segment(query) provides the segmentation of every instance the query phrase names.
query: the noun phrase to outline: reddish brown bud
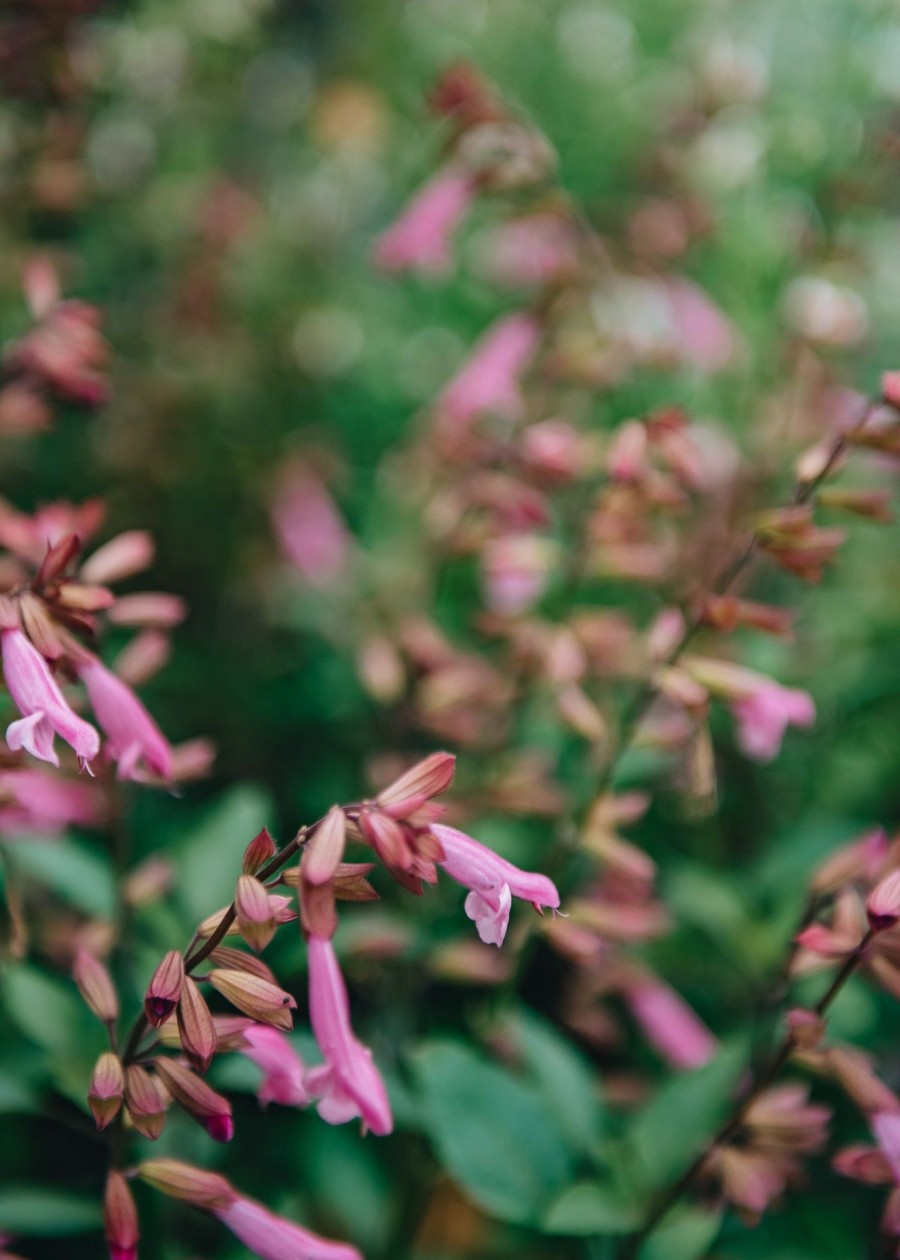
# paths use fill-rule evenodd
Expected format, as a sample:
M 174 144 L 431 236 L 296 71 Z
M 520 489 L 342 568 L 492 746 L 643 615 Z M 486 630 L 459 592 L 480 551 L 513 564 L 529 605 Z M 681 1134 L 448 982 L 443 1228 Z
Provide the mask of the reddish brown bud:
M 425 758 L 396 779 L 377 796 L 378 804 L 389 811 L 395 818 L 406 818 L 405 805 L 411 813 L 424 800 L 443 793 L 452 783 L 455 770 L 455 756 L 446 752 L 437 752 Z
M 249 844 L 244 853 L 242 869 L 244 874 L 253 875 L 276 853 L 276 846 L 267 829 L 263 828 L 260 832 Z
M 235 1198 L 235 1193 L 225 1178 L 174 1159 L 158 1159 L 141 1162 L 137 1171 L 142 1180 L 164 1194 L 189 1203 L 196 1207 L 210 1210 L 225 1207 Z
M 888 489 L 843 489 L 830 487 L 819 491 L 819 502 L 824 506 L 843 511 L 882 523 L 892 523 L 894 516 L 891 507 L 892 491 Z
M 335 896 L 338 900 L 355 901 L 364 901 L 379 900 L 379 895 L 366 877 L 374 868 L 374 863 L 340 863 L 335 873 L 334 888 Z
M 871 929 L 876 932 L 884 931 L 894 926 L 900 919 L 900 871 L 895 870 L 882 879 L 870 893 L 866 903 L 866 912 Z
M 202 1072 L 206 1071 L 217 1049 L 217 1035 L 210 1011 L 197 985 L 189 976 L 185 976 L 177 1010 L 177 1024 L 182 1048 L 193 1066 Z
M 314 885 L 327 884 L 333 877 L 336 869 L 342 858 L 345 845 L 346 827 L 346 819 L 344 813 L 338 806 L 333 806 L 315 831 L 305 847 L 302 862 L 302 873 L 304 881 Z
M 73 968 L 73 977 L 85 1002 L 98 1019 L 107 1024 L 114 1023 L 118 1017 L 119 1011 L 118 998 L 110 976 L 105 966 L 93 955 L 83 948 L 76 952 Z
M 137 1260 L 137 1243 L 140 1237 L 137 1213 L 132 1194 L 124 1177 L 120 1172 L 113 1170 L 108 1174 L 104 1198 L 104 1217 L 105 1231 L 110 1253 L 110 1260 Z
M 242 971 L 227 969 L 216 969 L 209 973 L 209 982 L 228 1001 L 253 1019 L 290 1031 L 293 1025 L 291 1010 L 296 1009 L 296 1001 L 291 995 L 266 981 Z
M 49 547 L 35 578 L 34 585 L 40 587 L 60 576 L 80 550 L 81 544 L 77 534 L 70 534 L 59 539 L 56 543 Z
M 235 899 L 235 906 L 239 930 L 247 944 L 257 952 L 261 952 L 271 940 L 275 932 L 275 925 L 268 892 L 263 884 L 253 876 L 244 874 L 238 878 Z
M 156 1082 L 150 1074 L 140 1066 L 133 1065 L 125 1068 L 125 1101 L 128 1114 L 135 1128 L 144 1136 L 155 1141 L 160 1136 L 164 1124 L 165 1100 Z
M 301 879 L 299 890 L 301 924 L 304 932 L 330 940 L 337 928 L 337 918 L 335 904 L 334 883 L 330 882 L 320 885 L 311 884 Z
M 210 956 L 211 960 L 221 968 L 244 971 L 268 981 L 273 985 L 277 983 L 274 973 L 263 961 L 254 955 L 248 954 L 242 950 L 227 946 L 218 946 Z
M 43 600 L 30 592 L 24 592 L 19 598 L 19 613 L 23 629 L 33 644 L 43 656 L 50 660 L 56 660 L 63 654 L 64 650 L 60 629 L 50 614 Z
M 155 1069 L 172 1098 L 200 1123 L 215 1141 L 224 1142 L 230 1141 L 233 1136 L 233 1124 L 231 1104 L 188 1068 L 170 1059 L 159 1058 L 154 1061 Z
M 882 373 L 881 384 L 882 396 L 885 403 L 896 409 L 900 409 L 900 371 L 895 370 Z
M 105 1052 L 99 1056 L 94 1068 L 89 1086 L 88 1101 L 98 1129 L 104 1130 L 121 1108 L 124 1090 L 124 1072 L 120 1061 L 116 1055 L 110 1052 Z
M 156 969 L 146 991 L 144 1006 L 146 1016 L 152 1026 L 157 1027 L 165 1021 L 173 1012 L 179 1000 L 185 975 L 184 966 L 184 959 L 181 953 L 173 950 L 166 954 Z

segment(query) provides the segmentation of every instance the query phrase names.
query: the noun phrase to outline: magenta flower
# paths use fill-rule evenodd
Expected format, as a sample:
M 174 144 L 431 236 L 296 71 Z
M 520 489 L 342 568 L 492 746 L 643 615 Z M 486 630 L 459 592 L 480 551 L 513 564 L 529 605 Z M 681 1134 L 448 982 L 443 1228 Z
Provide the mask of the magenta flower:
M 0 834 L 30 834 L 56 835 L 71 824 L 92 827 L 100 822 L 102 815 L 102 800 L 93 783 L 68 780 L 38 768 L 11 768 L 0 773 L 0 794 L 10 799 L 0 807 Z
M 331 942 L 314 934 L 308 937 L 310 1019 L 314 1035 L 325 1060 L 324 1064 L 307 1073 L 304 1084 L 310 1094 L 319 1098 L 318 1114 L 329 1123 L 338 1124 L 359 1116 L 366 1128 L 381 1136 L 392 1131 L 393 1121 L 385 1087 L 372 1058 L 371 1051 L 355 1038 L 350 1023 L 347 990 Z
M 538 910 L 545 906 L 555 910 L 561 904 L 558 891 L 550 879 L 538 873 L 523 871 L 464 833 L 443 824 L 433 824 L 431 830 L 437 837 L 444 851 L 444 858 L 438 863 L 454 880 L 471 890 L 466 898 L 465 909 L 467 916 L 475 922 L 481 940 L 487 944 L 501 945 L 507 932 L 512 895 L 533 903 Z
M 731 708 L 738 725 L 737 737 L 739 746 L 748 757 L 761 762 L 771 761 L 778 755 L 786 729 L 790 725 L 806 728 L 815 723 L 816 711 L 812 697 L 803 690 L 787 688 L 770 679 L 761 679 L 760 685 L 746 695 L 734 701 Z
M 300 464 L 292 464 L 282 477 L 271 508 L 272 522 L 283 552 L 306 581 L 315 586 L 328 586 L 340 579 L 347 567 L 350 557 L 350 535 L 331 496 L 320 478 L 309 468 Z
M 451 167 L 447 167 L 426 183 L 410 202 L 397 220 L 379 237 L 374 250 L 374 262 L 384 271 L 414 270 L 425 274 L 440 275 L 450 270 L 450 244 L 452 235 L 473 199 L 475 191 L 471 177 Z
M 166 781 L 172 776 L 172 751 L 170 745 L 140 701 L 127 685 L 95 658 L 90 658 L 78 671 L 86 687 L 97 720 L 107 736 L 109 751 L 118 763 L 118 778 L 135 779 L 140 777 L 139 763 L 143 762 L 148 769 Z
M 9 749 L 16 751 L 24 748 L 34 756 L 58 766 L 59 762 L 54 749 L 54 733 L 58 734 L 72 746 L 83 765 L 98 756 L 100 741 L 96 730 L 69 707 L 44 658 L 19 629 L 7 628 L 2 630 L 2 654 L 4 678 L 10 695 L 23 716 L 7 728 L 6 738 Z
M 305 1066 L 286 1036 L 275 1028 L 263 1025 L 256 1025 L 245 1030 L 243 1037 L 247 1044 L 241 1047 L 241 1052 L 263 1070 L 264 1076 L 257 1093 L 258 1100 L 264 1105 L 273 1102 L 286 1106 L 298 1107 L 307 1104 L 311 1099 L 304 1085 Z
M 624 996 L 636 1021 L 649 1041 L 673 1067 L 689 1070 L 703 1066 L 714 1056 L 718 1044 L 716 1039 L 691 1008 L 674 990 L 660 980 L 646 976 L 625 988 Z
M 359 1250 L 349 1244 L 327 1240 L 294 1223 L 279 1217 L 254 1200 L 237 1195 L 226 1205 L 212 1208 L 213 1214 L 252 1252 L 263 1260 L 362 1260 Z
M 469 359 L 444 389 L 438 401 L 439 412 L 450 430 L 464 429 L 479 413 L 492 412 L 512 418 L 518 417 L 524 409 L 518 381 L 536 351 L 540 336 L 540 329 L 535 319 L 529 315 L 519 313 L 504 317 L 494 323 L 480 339 Z

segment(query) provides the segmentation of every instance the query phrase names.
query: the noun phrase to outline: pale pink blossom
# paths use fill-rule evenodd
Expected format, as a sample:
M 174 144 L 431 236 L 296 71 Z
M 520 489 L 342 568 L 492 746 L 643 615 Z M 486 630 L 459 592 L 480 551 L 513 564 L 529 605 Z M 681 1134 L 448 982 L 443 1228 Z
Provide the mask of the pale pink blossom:
M 877 1141 L 880 1150 L 890 1169 L 895 1184 L 900 1186 L 900 1111 L 887 1111 L 875 1114 L 871 1119 L 870 1126 Z
M 665 281 L 664 289 L 670 310 L 672 331 L 680 358 L 703 372 L 716 372 L 726 367 L 734 355 L 737 344 L 737 337 L 730 321 L 702 288 L 684 277 L 673 277 Z
M 345 571 L 350 557 L 350 535 L 331 496 L 320 478 L 308 467 L 295 463 L 283 475 L 273 501 L 271 511 L 272 521 L 283 552 L 306 581 L 315 586 L 327 586 L 339 579 Z
M 311 1100 L 304 1085 L 305 1066 L 288 1038 L 275 1028 L 264 1025 L 256 1025 L 245 1030 L 243 1035 L 246 1045 L 241 1047 L 241 1052 L 263 1070 L 264 1076 L 257 1093 L 259 1101 L 264 1104 L 273 1102 L 286 1106 L 300 1107 Z
M 426 274 L 439 275 L 448 272 L 451 266 L 450 247 L 453 234 L 469 207 L 475 194 L 474 184 L 470 176 L 448 165 L 426 183 L 408 204 L 398 219 L 379 237 L 374 250 L 374 261 L 381 270 L 393 272 L 412 270 Z
M 34 756 L 58 766 L 59 762 L 54 747 L 54 733 L 58 734 L 72 746 L 82 763 L 90 762 L 98 755 L 100 741 L 96 730 L 69 707 L 44 658 L 19 629 L 8 628 L 2 630 L 2 654 L 4 678 L 10 695 L 23 717 L 9 725 L 6 734 L 7 745 L 14 751 L 24 748 Z
M 687 1003 L 672 989 L 660 980 L 647 976 L 628 986 L 624 992 L 624 997 L 634 1017 L 648 1040 L 673 1067 L 690 1070 L 702 1066 L 712 1058 L 718 1047 L 716 1039 Z
M 90 658 L 78 668 L 80 676 L 85 685 L 97 720 L 107 736 L 109 753 L 118 761 L 118 778 L 135 779 L 141 776 L 141 764 L 162 779 L 169 780 L 172 775 L 172 750 L 167 740 L 135 694 L 96 658 Z
M 494 283 L 509 287 L 542 285 L 572 273 L 578 264 L 577 238 L 571 223 L 554 213 L 538 213 L 511 220 L 492 231 L 484 243 L 482 269 Z
M 316 935 L 310 935 L 308 941 L 310 1018 L 313 1032 L 325 1060 L 324 1064 L 306 1073 L 305 1086 L 311 1095 L 319 1098 L 318 1114 L 329 1123 L 338 1124 L 359 1116 L 366 1127 L 380 1136 L 389 1133 L 394 1125 L 384 1084 L 372 1058 L 371 1051 L 356 1039 L 351 1028 L 347 991 L 331 942 Z
M 773 680 L 764 678 L 755 689 L 732 703 L 732 711 L 737 723 L 737 739 L 742 751 L 753 760 L 764 762 L 772 761 L 779 753 L 785 732 L 789 725 L 805 728 L 812 726 L 816 718 L 815 704 L 811 696 L 803 690 L 783 687 Z
M 561 904 L 558 891 L 550 879 L 541 874 L 522 870 L 464 833 L 443 824 L 432 824 L 431 829 L 440 842 L 445 856 L 437 863 L 457 882 L 470 889 L 465 905 L 466 915 L 474 921 L 481 940 L 487 944 L 501 945 L 507 931 L 512 895 L 529 901 L 540 911 L 544 906 L 555 910 Z
M 89 827 L 97 826 L 102 816 L 101 798 L 91 783 L 68 780 L 36 768 L 16 768 L 0 772 L 0 794 L 10 799 L 0 807 L 0 833 L 56 835 L 72 824 Z
M 469 359 L 444 389 L 437 403 L 439 413 L 446 427 L 453 431 L 464 428 L 480 413 L 491 412 L 515 419 L 522 414 L 524 406 L 519 384 L 520 378 L 536 351 L 540 337 L 538 322 L 530 315 L 519 313 L 501 318 L 494 323 L 480 339 Z
M 536 604 L 546 589 L 553 552 L 551 543 L 535 535 L 522 533 L 503 535 L 489 540 L 482 549 L 481 560 L 485 603 L 491 611 L 507 616 L 514 616 L 526 612 Z
M 237 1194 L 226 1206 L 212 1207 L 213 1214 L 252 1252 L 263 1260 L 362 1260 L 359 1250 L 349 1244 L 330 1241 L 272 1213 L 260 1203 Z

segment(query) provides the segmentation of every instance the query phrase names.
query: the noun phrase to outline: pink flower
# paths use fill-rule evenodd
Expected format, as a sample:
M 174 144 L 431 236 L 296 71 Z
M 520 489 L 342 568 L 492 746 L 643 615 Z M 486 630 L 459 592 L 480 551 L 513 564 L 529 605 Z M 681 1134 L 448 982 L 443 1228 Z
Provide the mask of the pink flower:
M 271 508 L 272 521 L 282 550 L 304 579 L 314 586 L 328 586 L 341 577 L 348 564 L 350 552 L 350 535 L 330 495 L 321 480 L 306 465 L 291 465 L 282 478 Z
M 772 761 L 778 754 L 788 725 L 807 728 L 815 722 L 816 712 L 812 697 L 803 690 L 787 688 L 770 679 L 762 679 L 759 686 L 745 696 L 733 701 L 731 708 L 738 725 L 737 739 L 742 751 L 753 760 L 764 762 Z
M 481 560 L 485 603 L 490 610 L 505 616 L 515 616 L 526 612 L 539 601 L 545 590 L 553 557 L 552 547 L 537 535 L 522 533 L 502 535 L 487 541 L 482 550 Z
M 494 323 L 480 339 L 469 359 L 445 388 L 438 401 L 439 412 L 449 429 L 456 430 L 463 428 L 480 413 L 493 412 L 512 418 L 518 417 L 524 408 L 518 381 L 536 350 L 540 336 L 539 326 L 533 317 L 520 313 L 504 317 Z
M 310 1018 L 313 1032 L 325 1060 L 325 1064 L 308 1072 L 304 1083 L 309 1092 L 320 1099 L 318 1106 L 319 1115 L 329 1123 L 338 1124 L 359 1116 L 366 1127 L 380 1136 L 392 1131 L 393 1121 L 384 1083 L 372 1059 L 371 1051 L 355 1038 L 350 1023 L 347 991 L 331 942 L 314 934 L 308 937 Z
M 521 870 L 466 834 L 443 824 L 433 824 L 431 830 L 437 836 L 445 855 L 438 863 L 456 881 L 471 890 L 466 898 L 465 909 L 467 916 L 475 922 L 481 940 L 487 944 L 501 945 L 507 932 L 512 895 L 531 901 L 539 911 L 544 905 L 555 910 L 561 904 L 558 891 L 550 879 L 543 875 Z
M 686 1002 L 672 989 L 661 981 L 650 977 L 643 977 L 625 989 L 624 996 L 635 1018 L 648 1040 L 673 1067 L 684 1069 L 698 1068 L 708 1062 L 715 1054 L 718 1042 Z
M 14 751 L 24 748 L 34 756 L 58 766 L 59 762 L 54 749 L 54 733 L 58 734 L 73 747 L 83 765 L 98 755 L 100 743 L 98 734 L 92 726 L 73 712 L 65 700 L 43 657 L 20 630 L 8 628 L 2 630 L 2 655 L 4 676 L 10 695 L 23 716 L 7 728 L 6 738 L 9 748 Z
M 272 1102 L 287 1106 L 299 1107 L 308 1103 L 311 1099 L 304 1086 L 305 1067 L 287 1037 L 275 1028 L 262 1025 L 256 1025 L 247 1029 L 243 1034 L 246 1046 L 241 1047 L 242 1053 L 262 1069 L 264 1076 L 257 1093 L 260 1102 L 264 1104 Z
M 414 270 L 426 274 L 439 275 L 449 271 L 451 262 L 449 249 L 452 235 L 472 201 L 475 191 L 471 177 L 448 166 L 423 186 L 396 221 L 379 237 L 374 250 L 374 262 L 384 271 Z
M 895 1183 L 900 1187 L 900 1112 L 892 1111 L 876 1113 L 870 1121 L 870 1126 L 880 1149 L 889 1167 Z
M 98 824 L 102 814 L 100 797 L 92 784 L 67 780 L 35 768 L 18 768 L 0 772 L 0 794 L 13 798 L 0 808 L 0 830 L 3 834 L 16 833 L 38 833 L 54 835 L 73 823 L 90 827 Z
M 114 674 L 95 658 L 90 658 L 79 670 L 80 676 L 86 687 L 97 720 L 107 736 L 109 750 L 118 763 L 118 778 L 123 779 L 135 779 L 140 776 L 139 765 L 142 759 L 148 769 L 166 781 L 172 776 L 172 751 L 170 745 L 136 695 Z
M 726 367 L 734 355 L 737 339 L 730 321 L 702 288 L 682 277 L 667 279 L 664 289 L 669 305 L 673 332 L 680 358 L 703 372 L 713 373 Z
M 226 1206 L 212 1208 L 213 1214 L 252 1252 L 263 1260 L 362 1260 L 359 1250 L 349 1244 L 326 1240 L 296 1224 L 274 1215 L 260 1203 L 237 1194 Z

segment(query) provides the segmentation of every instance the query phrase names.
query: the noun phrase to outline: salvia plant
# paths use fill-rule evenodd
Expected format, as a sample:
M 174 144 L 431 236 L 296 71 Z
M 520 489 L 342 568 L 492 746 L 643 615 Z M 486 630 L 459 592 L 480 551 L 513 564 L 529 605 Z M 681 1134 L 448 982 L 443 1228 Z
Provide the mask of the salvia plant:
M 811 1161 L 826 1154 L 836 1176 L 883 1189 L 876 1246 L 900 1256 L 900 1096 L 840 1010 L 859 982 L 900 998 L 900 847 L 875 818 L 790 867 L 791 895 L 779 920 L 740 895 L 724 861 L 716 879 L 702 869 L 728 779 L 755 765 L 762 793 L 786 743 L 808 739 L 820 720 L 812 694 L 790 677 L 785 645 L 804 640 L 797 612 L 816 613 L 819 585 L 854 530 L 890 524 L 900 442 L 900 373 L 887 363 L 871 393 L 844 384 L 822 348 L 853 344 L 860 311 L 839 287 L 796 282 L 787 303 L 795 334 L 744 450 L 730 427 L 682 397 L 623 410 L 610 401 L 672 372 L 712 381 L 749 360 L 739 324 L 683 264 L 689 245 L 712 229 L 678 162 L 732 92 L 752 100 L 756 79 L 736 53 L 671 129 L 623 230 L 602 224 L 567 187 L 554 146 L 537 121 L 466 59 L 447 65 L 428 93 L 435 168 L 386 226 L 370 224 L 367 269 L 388 304 L 397 285 L 423 286 L 437 304 L 468 267 L 491 296 L 491 312 L 474 343 L 379 462 L 371 482 L 368 531 L 341 502 L 349 471 L 321 431 L 275 458 L 251 489 L 270 530 L 254 607 L 283 651 L 299 653 L 310 626 L 367 697 L 371 738 L 355 799 L 327 801 L 320 815 L 246 829 L 241 861 L 204 847 L 229 904 L 206 904 L 206 869 L 132 852 L 131 827 L 143 808 L 177 823 L 184 796 L 213 772 L 216 750 L 201 729 L 174 743 L 139 694 L 174 657 L 189 601 L 140 584 L 156 559 L 151 529 L 107 527 L 118 513 L 100 497 L 0 507 L 0 650 L 8 711 L 0 770 L 7 1006 L 18 1029 L 48 1051 L 58 1013 L 79 996 L 77 1051 L 52 1076 L 59 1121 L 104 1150 L 97 1200 L 111 1260 L 183 1253 L 171 1222 L 199 1212 L 263 1260 L 506 1254 L 537 1233 L 555 1256 L 696 1260 L 806 1193 Z M 69 426 L 96 424 L 114 393 L 118 350 L 99 303 L 76 297 L 53 243 L 22 252 L 17 321 L 2 349 L 0 435 L 21 460 L 38 440 L 64 460 Z M 284 1184 L 253 1171 L 258 1152 L 241 1134 L 248 1080 L 279 1145 L 297 1141 L 278 1113 L 303 1110 L 406 1159 L 406 1194 L 371 1250 L 311 1229 L 318 1215 L 284 1209 Z M 99 72 L 78 37 L 91 4 L 18 14 L 0 36 L 29 50 L 39 73 L 8 88 L 23 103 L 18 125 L 36 215 L 77 216 L 89 193 L 77 184 L 79 98 Z M 198 235 L 212 255 L 246 243 L 260 214 L 250 194 L 222 180 L 197 212 Z M 378 127 L 371 100 L 346 88 L 319 133 Z M 0 1188 L 0 1256 L 13 1258 L 31 1230 Z M 52 892 L 74 879 L 88 884 L 76 914 L 33 890 L 36 869 Z M 687 854 L 681 880 L 668 878 L 653 832 Z M 105 838 L 107 862 L 59 839 L 71 829 Z M 489 1217 L 524 1231 L 496 1252 L 483 1227 Z M 678 941 L 695 931 L 704 963 L 685 968 Z M 126 167 L 137 140 L 125 127 L 110 149 Z M 24 855 L 43 846 L 61 862 L 49 875 Z M 8 1087 L 13 1111 L 35 1088 L 30 1077 Z M 111 906 L 97 907 L 98 862 L 113 893 Z M 437 1011 L 444 986 L 454 992 L 455 1018 Z M 184 941 L 185 908 L 205 907 Z

